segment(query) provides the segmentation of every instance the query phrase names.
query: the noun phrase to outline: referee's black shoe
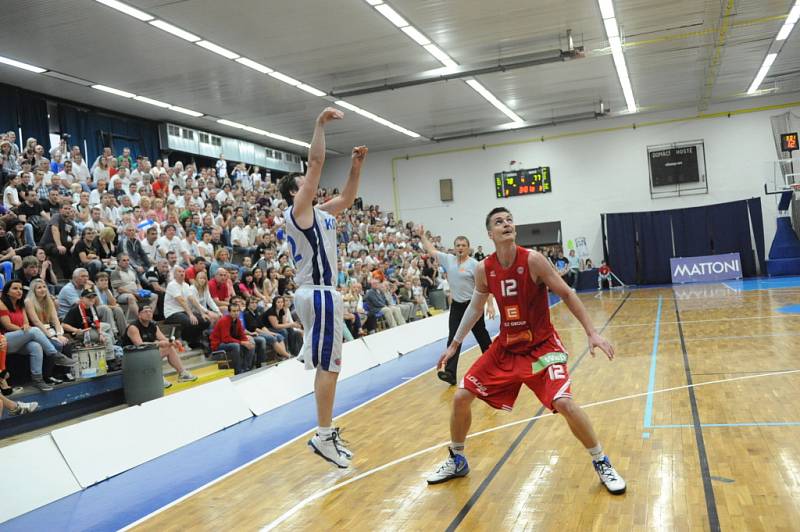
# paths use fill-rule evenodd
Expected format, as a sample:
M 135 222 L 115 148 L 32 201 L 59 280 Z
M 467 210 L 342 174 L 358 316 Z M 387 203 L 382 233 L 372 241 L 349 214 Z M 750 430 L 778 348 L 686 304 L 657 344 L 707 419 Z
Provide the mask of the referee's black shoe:
M 446 370 L 440 370 L 437 374 L 439 379 L 448 383 L 451 385 L 456 385 L 456 376 Z

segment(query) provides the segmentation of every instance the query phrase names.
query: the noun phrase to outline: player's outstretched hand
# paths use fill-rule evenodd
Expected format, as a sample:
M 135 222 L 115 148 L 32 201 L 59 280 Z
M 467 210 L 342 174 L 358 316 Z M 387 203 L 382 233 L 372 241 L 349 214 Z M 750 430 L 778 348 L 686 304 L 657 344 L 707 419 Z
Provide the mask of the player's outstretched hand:
M 317 120 L 320 125 L 324 125 L 328 122 L 341 119 L 344 117 L 344 113 L 340 110 L 332 107 L 327 107 L 319 115 Z
M 588 337 L 590 354 L 594 357 L 595 355 L 595 348 L 599 348 L 605 353 L 609 360 L 614 360 L 615 352 L 613 346 L 603 337 L 599 333 L 594 333 Z
M 437 369 L 444 369 L 445 366 L 448 360 L 452 358 L 456 354 L 457 350 L 460 345 L 457 341 L 453 341 L 447 349 L 441 356 L 437 365 Z
M 369 149 L 365 146 L 357 146 L 352 149 L 351 157 L 354 162 L 363 163 L 366 157 Z

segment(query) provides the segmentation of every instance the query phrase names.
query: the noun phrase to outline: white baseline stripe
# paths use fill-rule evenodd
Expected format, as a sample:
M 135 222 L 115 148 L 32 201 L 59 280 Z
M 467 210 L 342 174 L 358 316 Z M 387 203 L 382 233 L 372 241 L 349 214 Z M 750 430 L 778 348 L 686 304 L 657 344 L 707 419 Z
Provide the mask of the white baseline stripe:
M 308 504 L 357 481 L 431 451 L 449 445 L 449 441 L 439 443 L 374 468 L 316 493 L 302 500 L 283 514 L 261 529 L 261 532 L 271 531 L 291 517 Z M 800 369 L 779 372 L 765 373 L 698 383 L 667 388 L 653 391 L 652 394 L 658 394 L 695 387 L 763 377 L 800 373 Z M 555 415 L 556 414 L 548 413 L 512 422 L 470 434 L 466 438 L 472 438 L 515 426 L 535 420 Z M 643 392 L 626 396 L 584 404 L 581 408 L 586 408 L 608 404 L 645 396 L 651 392 Z

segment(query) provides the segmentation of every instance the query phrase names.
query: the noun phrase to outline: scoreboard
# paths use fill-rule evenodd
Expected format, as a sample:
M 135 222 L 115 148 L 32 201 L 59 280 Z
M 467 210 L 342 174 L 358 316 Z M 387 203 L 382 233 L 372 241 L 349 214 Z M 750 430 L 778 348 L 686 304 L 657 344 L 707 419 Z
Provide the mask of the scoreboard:
M 531 194 L 552 192 L 550 167 L 540 167 L 531 169 L 517 170 L 495 173 L 494 175 L 496 190 L 496 197 L 499 198 Z

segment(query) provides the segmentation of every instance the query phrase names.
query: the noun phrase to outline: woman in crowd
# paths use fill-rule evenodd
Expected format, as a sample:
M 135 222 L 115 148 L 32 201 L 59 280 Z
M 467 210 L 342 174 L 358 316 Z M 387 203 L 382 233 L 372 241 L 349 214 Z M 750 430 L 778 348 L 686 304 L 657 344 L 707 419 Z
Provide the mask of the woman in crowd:
M 303 339 L 302 326 L 299 322 L 295 321 L 286 305 L 286 299 L 282 296 L 276 296 L 272 302 L 272 306 L 266 311 L 267 326 L 271 332 L 279 333 L 284 337 L 290 351 L 295 357 L 299 354 L 303 344 Z
M 34 279 L 31 283 L 24 301 L 25 309 L 28 319 L 33 327 L 37 327 L 43 331 L 57 351 L 71 357 L 71 347 L 58 317 L 56 307 L 45 283 L 40 279 Z M 61 374 L 57 377 L 52 374 L 52 365 L 46 363 L 43 369 L 44 380 L 49 384 L 61 384 L 64 380 L 73 381 L 75 376 L 68 372 Z
M 278 270 L 276 268 L 270 267 L 267 272 L 262 284 L 262 292 L 267 300 L 271 302 L 278 294 L 279 276 Z
M 43 374 L 44 356 L 52 357 L 52 363 L 70 368 L 75 365 L 75 361 L 59 353 L 41 329 L 35 327 L 31 327 L 23 304 L 23 287 L 21 281 L 13 280 L 4 286 L 0 298 L 0 325 L 5 335 L 8 353 L 29 356 L 33 384 L 41 391 L 49 391 L 54 388 L 44 380 Z
M 100 157 L 97 162 L 97 166 L 92 170 L 92 180 L 94 184 L 101 180 L 108 182 L 110 178 L 108 161 L 104 157 Z
M 39 275 L 41 279 L 45 281 L 45 283 L 51 286 L 55 286 L 58 285 L 58 280 L 53 268 L 52 262 L 51 262 L 43 248 L 35 248 L 34 255 L 39 263 Z
M 260 367 L 267 360 L 267 347 L 270 346 L 274 349 L 279 358 L 284 359 L 292 358 L 290 354 L 286 349 L 283 336 L 274 333 L 267 328 L 264 317 L 264 312 L 259 310 L 258 306 L 260 302 L 259 298 L 252 297 L 247 300 L 247 307 L 242 313 L 242 319 L 245 329 L 246 334 L 252 338 L 255 344 L 256 360 L 256 367 Z
M 116 267 L 116 261 L 117 247 L 115 242 L 116 240 L 116 231 L 111 227 L 105 227 L 100 231 L 98 241 L 98 256 L 105 267 L 112 268 Z
M 214 301 L 208 290 L 208 277 L 206 271 L 201 271 L 196 274 L 194 281 L 191 287 L 191 292 L 203 308 L 204 308 L 208 311 L 209 321 L 212 327 L 219 319 L 221 315 L 220 310 Z

